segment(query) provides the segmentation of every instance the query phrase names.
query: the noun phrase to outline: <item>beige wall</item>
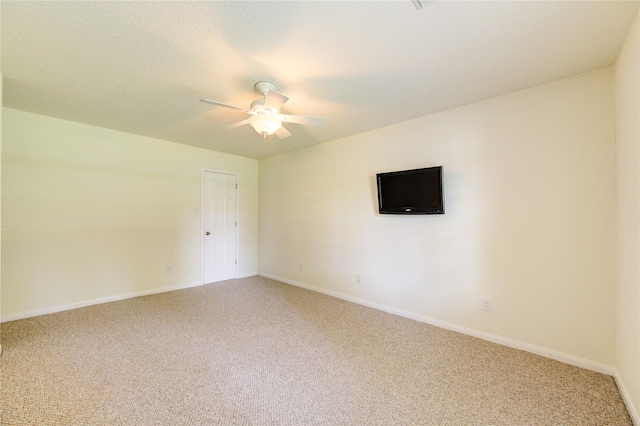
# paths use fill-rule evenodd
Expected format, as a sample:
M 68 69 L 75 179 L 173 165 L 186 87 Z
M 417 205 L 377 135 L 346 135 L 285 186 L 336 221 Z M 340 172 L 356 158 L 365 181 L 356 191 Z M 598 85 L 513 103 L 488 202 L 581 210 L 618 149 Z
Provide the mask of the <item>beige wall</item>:
M 239 276 L 257 274 L 258 161 L 5 108 L 3 112 L 2 203 L 2 314 L 5 320 L 115 298 L 201 284 L 200 237 L 201 171 L 207 168 L 239 173 L 239 234 Z
M 606 366 L 614 365 L 615 315 L 615 242 L 616 234 L 615 133 L 613 69 L 607 68 L 574 77 L 260 161 L 259 273 L 414 316 L 521 342 Z M 437 165 L 444 165 L 446 215 L 408 217 L 377 214 L 375 173 Z M 493 312 L 481 311 L 481 297 L 493 298 Z M 355 274 L 362 274 L 362 284 L 355 283 Z
M 1 206 L 2 182 L 1 175 L 2 177 L 2 112 L 1 101 L 3 98 L 3 79 L 1 71 L 0 72 L 0 317 L 1 319 L 2 291 L 2 273 L 1 260 L 2 256 L 1 251 L 2 230 L 1 225 L 1 214 L 2 210 Z M 2 351 L 1 346 L 1 329 L 0 332 L 0 355 Z M 0 70 L 2 61 L 1 62 L 2 55 L 0 51 Z M 0 8 L 0 23 L 1 21 L 1 6 Z M 1 33 L 1 24 L 0 26 L 0 35 Z M 1 44 L 1 36 L 0 38 L 0 46 Z
M 617 179 L 618 265 L 616 365 L 622 386 L 621 390 L 628 395 L 627 400 L 633 404 L 631 408 L 637 421 L 640 407 L 640 228 L 640 65 L 640 36 L 639 19 L 637 16 L 616 63 L 616 71 Z

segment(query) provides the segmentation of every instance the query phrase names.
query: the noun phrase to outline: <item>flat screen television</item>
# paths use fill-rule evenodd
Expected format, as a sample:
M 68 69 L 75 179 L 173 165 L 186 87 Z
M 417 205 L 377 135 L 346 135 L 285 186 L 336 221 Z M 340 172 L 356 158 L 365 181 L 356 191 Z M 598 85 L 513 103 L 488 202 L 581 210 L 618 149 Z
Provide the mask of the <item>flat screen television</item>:
M 400 171 L 381 173 L 377 174 L 378 205 L 380 214 L 395 214 L 410 215 L 433 214 L 444 214 L 443 175 L 443 166 Z

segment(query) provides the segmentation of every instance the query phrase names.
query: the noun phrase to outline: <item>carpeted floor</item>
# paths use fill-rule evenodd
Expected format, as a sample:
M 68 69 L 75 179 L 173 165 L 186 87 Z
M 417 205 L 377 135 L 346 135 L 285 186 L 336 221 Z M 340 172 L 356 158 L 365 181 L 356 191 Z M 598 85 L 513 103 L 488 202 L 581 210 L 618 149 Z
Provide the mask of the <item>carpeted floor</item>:
M 134 425 L 447 425 L 632 425 L 613 378 L 527 353 L 259 277 L 252 277 L 10 322 L 2 324 L 1 397 L 1 425 Z

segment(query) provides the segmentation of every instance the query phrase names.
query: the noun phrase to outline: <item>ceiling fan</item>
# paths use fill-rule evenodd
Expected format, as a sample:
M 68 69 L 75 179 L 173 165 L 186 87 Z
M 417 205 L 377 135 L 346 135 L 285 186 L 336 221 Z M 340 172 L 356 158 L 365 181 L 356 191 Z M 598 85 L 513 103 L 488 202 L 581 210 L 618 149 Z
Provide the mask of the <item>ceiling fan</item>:
M 433 3 L 436 0 L 424 0 L 424 3 L 423 0 L 412 0 L 413 3 L 416 9 L 419 10 L 423 9 L 423 7 L 427 6 Z
M 252 126 L 257 133 L 261 134 L 264 138 L 275 133 L 281 139 L 293 136 L 290 132 L 282 126 L 283 122 L 307 125 L 322 126 L 325 124 L 325 118 L 296 115 L 281 114 L 280 109 L 290 98 L 276 91 L 274 84 L 266 81 L 261 81 L 254 84 L 254 89 L 264 97 L 256 100 L 251 103 L 251 109 L 247 109 L 208 99 L 200 99 L 201 102 L 207 103 L 228 108 L 241 110 L 250 115 L 250 117 L 244 120 L 226 125 L 221 127 L 228 129 L 233 129 L 248 124 Z

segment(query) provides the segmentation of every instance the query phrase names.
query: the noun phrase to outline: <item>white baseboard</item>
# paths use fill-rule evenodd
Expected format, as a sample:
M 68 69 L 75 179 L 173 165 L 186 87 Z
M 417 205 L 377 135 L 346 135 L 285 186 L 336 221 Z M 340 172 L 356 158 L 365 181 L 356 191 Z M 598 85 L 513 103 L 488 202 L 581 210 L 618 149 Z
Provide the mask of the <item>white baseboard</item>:
M 619 390 L 630 415 L 635 426 L 640 426 L 640 417 L 633 401 L 630 397 L 622 379 L 615 367 L 546 348 L 474 329 L 439 320 L 355 297 L 338 292 L 329 290 L 280 277 L 260 272 L 258 275 L 278 281 L 369 307 L 453 331 L 458 332 L 509 347 L 522 350 L 571 365 L 614 377 Z
M 202 282 L 192 282 L 190 283 L 182 284 L 169 287 L 158 288 L 136 292 L 127 293 L 119 295 L 61 305 L 11 314 L 1 316 L 0 322 L 5 322 L 28 318 L 47 314 L 59 312 L 105 303 L 142 296 L 167 292 L 202 285 Z
M 614 377 L 616 381 L 619 390 L 622 396 L 626 406 L 632 419 L 634 425 L 640 425 L 640 418 L 631 398 L 630 397 L 622 379 L 617 369 L 614 369 Z
M 449 330 L 458 332 L 509 347 L 522 350 L 592 371 L 613 376 L 635 425 L 640 425 L 640 417 L 626 389 L 617 369 L 611 366 L 599 363 L 553 350 L 466 327 L 428 317 L 344 294 L 265 273 L 258 273 L 258 275 L 267 278 L 313 291 L 393 314 L 415 320 Z M 0 322 L 5 322 L 58 312 L 147 295 L 163 293 L 202 285 L 202 282 L 192 282 L 186 284 L 128 293 L 120 295 L 51 307 L 2 316 Z M 0 356 L 3 351 L 0 344 Z
M 39 309 L 4 315 L 0 318 L 0 322 L 5 322 L 28 318 L 47 314 L 65 311 L 84 307 L 99 304 L 148 295 L 178 290 L 202 285 L 202 281 L 194 282 L 167 287 L 157 288 L 138 292 L 134 292 L 103 298 L 89 300 Z M 238 279 L 245 278 L 258 275 L 255 273 L 238 276 Z
M 257 275 L 259 275 L 255 272 L 247 274 L 239 274 L 237 277 L 237 279 L 241 279 L 246 278 L 253 277 Z
M 615 376 L 615 369 L 614 367 L 553 350 L 478 330 L 418 314 L 362 299 L 341 293 L 306 284 L 280 277 L 264 273 L 259 273 L 260 276 L 331 296 L 400 316 L 415 320 L 449 330 L 454 331 L 513 348 L 522 350 L 582 368 L 611 376 Z

